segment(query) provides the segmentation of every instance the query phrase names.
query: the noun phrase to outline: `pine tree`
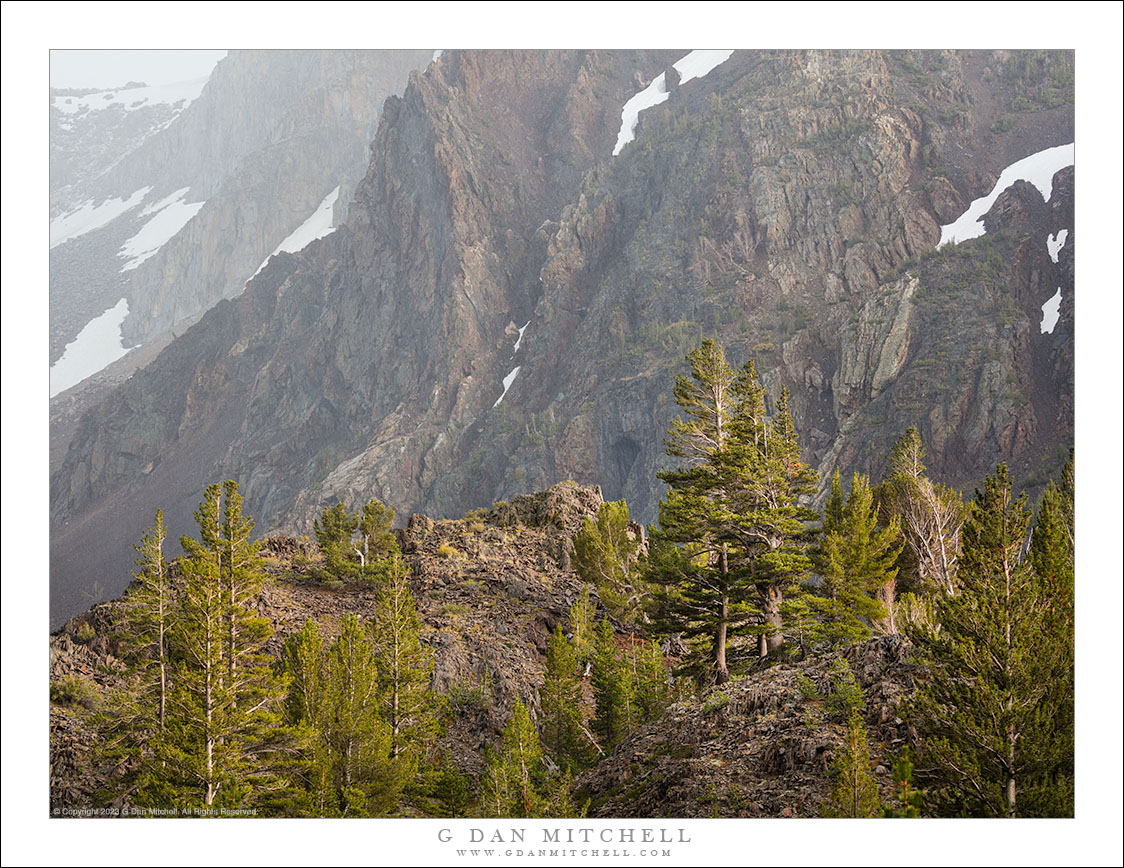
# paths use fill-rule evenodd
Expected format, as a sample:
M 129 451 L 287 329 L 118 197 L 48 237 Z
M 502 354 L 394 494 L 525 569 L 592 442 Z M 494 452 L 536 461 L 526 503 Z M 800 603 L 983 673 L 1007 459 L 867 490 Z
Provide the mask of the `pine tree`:
M 158 730 L 164 730 L 167 712 L 170 639 L 174 625 L 174 594 L 163 550 L 167 535 L 162 509 L 157 511 L 152 529 L 145 531 L 137 550 L 135 582 L 129 589 L 125 604 L 129 636 L 134 642 L 133 657 L 140 677 L 142 694 L 150 698 L 145 704 L 150 706 L 149 719 L 155 721 Z
M 1057 659 L 1059 676 L 1046 686 L 1047 691 L 1040 703 L 1046 711 L 1023 737 L 1022 748 L 1038 760 L 1040 770 L 1025 781 L 1020 799 L 1020 813 L 1025 816 L 1072 816 L 1074 811 L 1074 737 L 1075 727 L 1074 694 L 1074 465 L 1072 452 L 1063 470 L 1060 484 L 1051 481 L 1043 496 L 1032 535 L 1029 556 L 1040 585 L 1046 612 L 1040 646 Z
M 871 770 L 872 763 L 866 731 L 862 719 L 856 714 L 849 719 L 845 742 L 840 748 L 833 766 L 836 777 L 831 801 L 824 809 L 824 816 L 842 818 L 868 818 L 878 816 L 881 806 L 878 788 Z
M 497 817 L 528 818 L 545 816 L 548 805 L 543 795 L 547 782 L 547 773 L 543 761 L 539 737 L 526 707 L 521 700 L 517 700 L 511 716 L 503 731 L 500 750 L 490 753 L 485 773 L 482 806 L 485 816 Z
M 777 403 L 775 416 L 752 445 L 747 441 L 741 442 L 734 454 L 741 481 L 737 502 L 737 533 L 745 548 L 749 580 L 757 589 L 764 623 L 759 646 L 760 657 L 778 654 L 784 646 L 783 611 L 785 593 L 800 584 L 810 571 L 812 564 L 808 553 L 813 535 L 808 523 L 817 518 L 817 514 L 802 503 L 815 489 L 816 472 L 801 462 L 797 431 L 790 411 L 788 389 L 782 387 Z M 746 375 L 756 376 L 752 368 Z
M 327 752 L 335 811 L 340 816 L 377 816 L 391 812 L 409 774 L 393 761 L 391 729 L 381 714 L 380 683 L 377 672 L 376 646 L 369 632 L 353 614 L 342 618 L 340 635 L 327 653 L 323 708 L 319 715 L 319 728 Z
M 551 636 L 548 647 L 544 684 L 540 694 L 543 716 L 542 743 L 559 767 L 583 770 L 593 763 L 596 754 L 602 753 L 582 722 L 583 710 L 580 661 L 573 646 L 566 638 L 559 624 Z
M 688 357 L 693 377 L 677 379 L 675 397 L 688 418 L 674 421 L 668 439 L 668 454 L 685 460 L 685 466 L 659 474 L 671 487 L 660 505 L 659 527 L 653 530 L 648 560 L 648 577 L 657 587 L 655 617 L 668 633 L 677 629 L 688 639 L 710 635 L 710 663 L 717 684 L 729 679 L 726 648 L 731 634 L 757 622 L 761 655 L 779 653 L 784 643 L 782 612 L 785 590 L 799 583 L 810 570 L 808 522 L 817 516 L 801 503 L 813 490 L 815 474 L 800 461 L 798 440 L 785 389 L 781 390 L 773 420 L 766 419 L 766 397 L 751 359 L 736 377 L 715 342 L 706 341 Z
M 374 497 L 365 504 L 360 515 L 356 516 L 356 526 L 360 537 L 354 549 L 360 557 L 362 570 L 378 570 L 380 564 L 393 560 L 400 552 L 397 540 L 392 530 L 395 514 L 395 510 Z
M 882 814 L 883 818 L 921 818 L 923 800 L 922 793 L 914 787 L 913 780 L 914 766 L 910 749 L 906 747 L 893 765 L 892 774 L 896 789 L 892 800 L 883 805 Z
M 836 472 L 816 559 L 824 583 L 811 596 L 811 606 L 821 617 L 820 634 L 833 644 L 848 644 L 864 640 L 870 636 L 869 624 L 877 624 L 889 616 L 889 631 L 892 632 L 893 622 L 888 609 L 875 595 L 885 595 L 889 587 L 889 599 L 892 606 L 894 581 L 898 570 L 895 564 L 903 548 L 896 517 L 891 519 L 888 527 L 879 529 L 877 512 L 867 478 L 859 474 L 853 474 L 850 495 L 841 510 L 837 498 L 838 472 Z
M 326 650 L 316 621 L 307 620 L 300 631 L 289 636 L 282 649 L 282 662 L 289 679 L 289 687 L 285 705 L 285 721 L 297 731 L 306 746 L 305 755 L 298 759 L 299 768 L 297 775 L 308 795 L 309 807 L 307 812 L 315 816 L 330 816 L 336 813 L 338 801 L 332 786 L 331 762 L 327 745 L 321 735 L 327 709 L 326 696 L 327 670 Z
M 290 722 L 306 729 L 310 748 L 305 757 L 305 780 L 317 816 L 380 816 L 393 812 L 409 775 L 391 756 L 389 726 L 382 720 L 375 645 L 370 632 L 353 614 L 342 617 L 340 634 L 330 647 L 325 647 L 315 622 L 309 621 L 286 642 L 282 657 L 291 679 L 286 708 Z
M 659 526 L 653 529 L 647 576 L 657 588 L 654 595 L 656 623 L 667 632 L 679 632 L 689 641 L 704 639 L 708 641 L 708 667 L 717 684 L 729 680 L 727 650 L 730 632 L 748 623 L 752 613 L 747 601 L 753 592 L 730 567 L 729 507 L 725 500 L 728 464 L 724 460 L 739 395 L 734 374 L 717 342 L 707 339 L 685 358 L 691 369 L 691 377 L 677 376 L 673 396 L 684 415 L 673 420 L 666 441 L 667 455 L 681 460 L 681 466 L 657 474 L 670 488 L 659 506 Z
M 128 793 L 141 804 L 158 792 L 163 795 L 166 760 L 159 750 L 167 725 L 171 669 L 171 642 L 176 616 L 176 600 L 163 550 L 167 535 L 162 511 L 158 509 L 152 528 L 145 531 L 138 545 L 134 580 L 124 600 L 124 625 L 128 643 L 124 658 L 131 666 L 133 677 L 128 685 L 108 691 L 106 702 L 95 717 L 99 737 L 98 754 L 101 765 L 120 771 L 106 784 L 115 794 Z
M 964 526 L 956 593 L 938 595 L 935 608 L 940 631 L 920 626 L 911 633 L 920 657 L 931 666 L 930 680 L 920 689 L 909 713 L 924 740 L 918 767 L 933 784 L 929 792 L 942 812 L 968 816 L 1015 817 L 1037 812 L 1019 796 L 1023 789 L 1065 777 L 1072 761 L 1067 734 L 1055 728 L 1055 718 L 1064 711 L 1066 690 L 1057 688 L 1072 677 L 1072 659 L 1060 648 L 1043 645 L 1055 625 L 1047 584 L 1036 576 L 1023 552 L 1030 520 L 1024 496 L 1014 500 L 1006 466 L 1001 464 L 976 494 Z
M 280 715 L 286 686 L 262 651 L 272 632 L 269 622 L 252 614 L 247 607 L 263 583 L 256 547 L 248 538 L 252 522 L 242 517 L 236 484 L 210 485 L 196 514 L 201 539 L 181 538 L 186 555 L 181 561 L 185 582 L 178 604 L 172 651 L 180 662 L 172 677 L 166 729 L 156 746 L 167 774 L 159 790 L 176 804 L 239 807 L 264 802 L 286 789 L 285 769 L 295 750 L 292 734 L 281 725 Z
M 601 601 L 618 619 L 629 620 L 635 617 L 644 596 L 642 585 L 633 574 L 634 565 L 640 554 L 641 541 L 629 528 L 630 522 L 627 502 L 623 501 L 602 503 L 596 518 L 587 517 L 574 539 L 574 567 L 583 581 L 596 587 Z
M 577 659 L 580 664 L 585 664 L 590 658 L 594 642 L 595 624 L 595 606 L 592 600 L 589 585 L 583 585 L 581 592 L 571 607 L 566 620 L 566 629 L 573 647 Z
M 636 721 L 635 686 L 630 668 L 621 657 L 615 639 L 612 627 L 608 620 L 603 619 L 598 625 L 592 659 L 592 682 L 594 693 L 594 713 L 590 727 L 600 740 L 602 748 L 607 752 L 617 745 L 632 729 Z
M 906 546 L 900 561 L 900 580 L 910 590 L 930 593 L 938 589 L 950 594 L 955 587 L 960 544 L 960 530 L 966 513 L 959 493 L 931 480 L 925 475 L 924 452 L 920 435 L 916 428 L 910 428 L 899 439 L 891 451 L 877 497 L 886 524 L 894 518 L 898 519 Z M 885 592 L 882 601 L 887 602 Z
M 395 512 L 377 499 L 371 499 L 358 514 L 350 514 L 342 502 L 324 508 L 319 519 L 314 521 L 314 531 L 325 562 L 327 575 L 338 580 L 351 580 L 362 578 L 369 580 L 384 579 L 389 572 L 391 559 L 399 553 L 398 542 L 392 530 Z
M 670 702 L 669 677 L 659 642 L 652 640 L 645 643 L 632 643 L 630 647 L 629 664 L 633 686 L 635 713 L 637 726 L 658 719 L 664 712 Z
M 381 591 L 377 602 L 374 635 L 377 651 L 377 665 L 382 715 L 390 729 L 390 754 L 403 768 L 416 769 L 418 764 L 426 755 L 436 733 L 437 722 L 434 698 L 430 689 L 433 667 L 430 653 L 422 646 L 415 602 L 408 585 L 408 569 L 399 557 L 392 557 L 386 586 Z
M 320 550 L 324 557 L 328 574 L 339 579 L 348 579 L 354 577 L 359 571 L 352 542 L 352 538 L 358 526 L 358 522 L 354 516 L 350 515 L 342 502 L 337 501 L 334 505 L 323 510 L 319 519 L 314 521 L 314 531 Z

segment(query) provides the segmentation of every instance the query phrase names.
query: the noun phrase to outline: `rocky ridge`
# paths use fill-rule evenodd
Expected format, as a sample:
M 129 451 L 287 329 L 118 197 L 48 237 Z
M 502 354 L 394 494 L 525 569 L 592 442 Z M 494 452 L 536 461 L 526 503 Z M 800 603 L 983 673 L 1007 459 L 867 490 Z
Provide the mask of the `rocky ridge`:
M 548 636 L 564 619 L 582 586 L 569 564 L 573 538 L 585 517 L 595 515 L 602 501 L 599 491 L 565 482 L 548 490 L 499 503 L 452 522 L 415 514 L 398 533 L 422 627 L 422 640 L 433 656 L 433 689 L 447 698 L 451 712 L 441 747 L 463 773 L 478 777 L 484 767 L 484 751 L 496 742 L 517 698 L 538 715 Z M 828 696 L 839 657 L 824 655 L 751 673 L 705 695 L 675 703 L 661 719 L 636 731 L 576 784 L 581 799 L 590 801 L 590 816 L 816 816 L 830 792 L 830 764 L 843 735 L 843 725 L 830 721 L 822 698 L 808 695 L 808 686 Z M 107 692 L 128 682 L 120 600 L 95 605 L 49 637 L 51 685 L 75 678 L 89 686 L 85 703 L 51 704 L 51 808 L 94 805 L 109 769 L 98 766 L 92 710 L 103 704 Z M 312 577 L 321 559 L 313 541 L 275 536 L 264 541 L 265 568 L 273 577 L 256 602 L 256 614 L 269 619 L 275 632 L 266 650 L 278 656 L 285 639 L 312 618 L 328 640 L 337 634 L 342 616 L 374 617 L 376 593 L 369 585 L 327 585 Z M 914 684 L 907 646 L 900 637 L 882 637 L 847 650 L 844 655 L 864 692 L 867 723 L 883 789 L 890 795 L 889 763 L 910 736 L 895 709 Z

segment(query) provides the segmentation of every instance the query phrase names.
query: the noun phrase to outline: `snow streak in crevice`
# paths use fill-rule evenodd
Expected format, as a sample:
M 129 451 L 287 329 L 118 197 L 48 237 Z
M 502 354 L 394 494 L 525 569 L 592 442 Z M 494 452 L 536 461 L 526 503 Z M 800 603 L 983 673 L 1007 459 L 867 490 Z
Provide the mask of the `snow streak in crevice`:
M 1058 263 L 1060 250 L 1064 247 L 1068 234 L 1068 229 L 1062 229 L 1056 235 L 1050 234 L 1047 238 L 1047 250 L 1052 262 Z
M 1048 203 L 1052 194 L 1052 180 L 1055 173 L 1074 164 L 1074 143 L 1039 151 L 1014 163 L 1004 169 L 991 192 L 985 197 L 974 200 L 966 211 L 955 222 L 941 227 L 941 237 L 938 248 L 950 243 L 957 243 L 984 235 L 986 230 L 982 220 L 1000 194 L 1018 180 L 1025 180 L 1034 185 Z
M 117 255 L 128 260 L 120 271 L 125 272 L 135 269 L 145 261 L 153 256 L 193 218 L 203 206 L 205 202 L 189 203 L 183 201 L 190 188 L 184 187 L 146 208 L 142 215 L 153 215 L 137 233 L 123 244 Z
M 618 155 L 626 144 L 634 140 L 640 112 L 667 100 L 670 95 L 666 88 L 665 74 L 661 73 L 643 90 L 636 94 L 626 102 L 622 110 L 622 121 L 616 144 L 613 151 L 613 156 Z M 680 86 L 695 78 L 703 77 L 731 56 L 734 50 L 694 50 L 673 64 L 680 77 Z
M 66 345 L 63 355 L 50 369 L 50 398 L 86 379 L 128 353 L 130 349 L 122 346 L 121 326 L 129 311 L 127 299 L 123 298 L 116 305 L 94 319 L 83 328 L 72 342 Z
M 508 392 L 521 369 L 521 366 L 516 366 L 508 375 L 503 378 L 503 392 L 493 405 L 493 409 L 500 404 Z
M 1059 318 L 1060 310 L 1060 305 L 1062 298 L 1061 288 L 1058 287 L 1056 293 L 1042 305 L 1042 320 L 1040 324 L 1040 334 L 1052 334 Z
M 332 225 L 335 204 L 341 188 L 337 186 L 321 202 L 311 216 L 280 243 L 258 267 L 253 276 L 257 275 L 266 265 L 273 256 L 281 252 L 296 253 L 308 246 L 313 241 L 331 234 L 336 229 Z

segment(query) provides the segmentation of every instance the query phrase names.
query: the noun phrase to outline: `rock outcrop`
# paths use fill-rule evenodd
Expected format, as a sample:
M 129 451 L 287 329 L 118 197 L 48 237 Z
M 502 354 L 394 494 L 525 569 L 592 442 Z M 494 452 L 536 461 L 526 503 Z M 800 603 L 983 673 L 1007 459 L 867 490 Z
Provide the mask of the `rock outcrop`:
M 590 799 L 590 817 L 729 817 L 762 818 L 819 817 L 832 794 L 832 763 L 845 738 L 845 722 L 830 715 L 821 696 L 829 694 L 840 657 L 822 654 L 797 664 L 780 665 L 743 678 L 705 696 L 672 706 L 662 718 L 627 738 L 607 759 L 575 781 L 580 797 Z M 868 730 L 875 775 L 884 799 L 893 796 L 891 765 L 909 741 L 908 727 L 897 713 L 900 701 L 914 691 L 914 666 L 908 662 L 908 643 L 899 636 L 885 636 L 848 648 L 843 655 L 864 693 L 863 721 Z

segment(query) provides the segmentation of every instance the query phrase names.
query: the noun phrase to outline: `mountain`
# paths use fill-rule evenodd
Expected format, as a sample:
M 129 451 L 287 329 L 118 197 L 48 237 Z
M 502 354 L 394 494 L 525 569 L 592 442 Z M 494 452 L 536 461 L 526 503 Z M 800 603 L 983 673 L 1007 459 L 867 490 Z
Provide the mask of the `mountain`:
M 600 485 L 607 499 L 626 498 L 640 521 L 655 519 L 664 434 L 675 412 L 671 388 L 685 353 L 706 335 L 720 338 L 737 365 L 753 354 L 772 397 L 788 387 L 806 461 L 822 470 L 879 472 L 889 445 L 911 424 L 922 430 L 931 473 L 952 485 L 973 484 L 1002 459 L 1019 474 L 1058 466 L 1072 441 L 1073 299 L 1073 54 L 1068 52 L 692 51 L 445 52 L 384 105 L 368 166 L 339 229 L 294 255 L 277 254 L 234 300 L 223 300 L 81 420 L 51 483 L 52 625 L 77 611 L 95 576 L 111 594 L 126 583 L 132 543 L 160 506 L 173 526 L 187 524 L 206 481 L 236 478 L 262 530 L 305 533 L 323 504 L 379 497 L 399 511 L 450 516 L 567 478 Z M 941 247 L 942 234 L 983 198 L 984 222 Z M 1045 332 L 1044 307 L 1061 292 L 1057 318 Z
M 403 91 L 409 71 L 425 66 L 431 51 L 233 51 L 220 61 L 208 79 L 158 88 L 133 83 L 109 92 L 51 91 L 51 234 L 50 289 L 52 390 L 52 466 L 57 466 L 80 414 L 102 399 L 109 388 L 149 361 L 219 299 L 240 295 L 245 283 L 278 247 L 293 250 L 342 222 L 352 191 L 367 167 L 369 147 L 385 97 Z

